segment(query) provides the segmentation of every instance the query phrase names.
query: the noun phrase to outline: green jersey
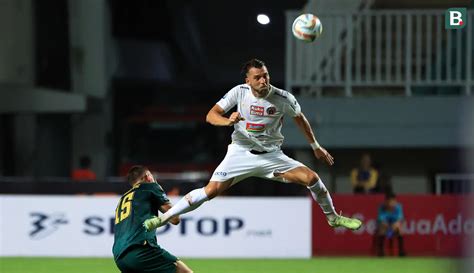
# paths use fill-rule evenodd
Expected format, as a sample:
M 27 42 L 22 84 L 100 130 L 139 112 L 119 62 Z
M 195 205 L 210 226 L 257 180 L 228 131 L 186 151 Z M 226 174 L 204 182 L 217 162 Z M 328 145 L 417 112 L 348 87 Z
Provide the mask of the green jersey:
M 131 246 L 136 245 L 148 245 L 159 248 L 156 238 L 155 230 L 147 232 L 142 224 L 145 220 L 157 215 L 159 207 L 170 202 L 163 190 L 157 183 L 141 183 L 136 185 L 122 196 L 117 206 L 115 214 L 115 223 L 113 253 L 115 259 L 119 258 L 121 254 Z

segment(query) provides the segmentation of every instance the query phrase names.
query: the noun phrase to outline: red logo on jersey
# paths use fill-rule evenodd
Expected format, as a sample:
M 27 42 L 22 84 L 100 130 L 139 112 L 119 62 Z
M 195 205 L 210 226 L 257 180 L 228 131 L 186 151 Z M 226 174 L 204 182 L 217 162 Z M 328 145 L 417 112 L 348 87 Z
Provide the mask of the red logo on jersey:
M 250 132 L 260 132 L 264 131 L 265 127 L 265 124 L 246 123 L 246 130 Z
M 250 115 L 254 115 L 263 116 L 264 114 L 264 107 L 260 106 L 251 105 L 250 108 Z

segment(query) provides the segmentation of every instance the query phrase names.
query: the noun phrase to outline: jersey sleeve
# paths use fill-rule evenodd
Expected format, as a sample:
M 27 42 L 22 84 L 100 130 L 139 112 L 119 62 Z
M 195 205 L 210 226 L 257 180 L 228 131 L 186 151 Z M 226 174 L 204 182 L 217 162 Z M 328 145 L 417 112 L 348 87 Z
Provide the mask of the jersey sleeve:
M 226 93 L 217 103 L 224 111 L 225 112 L 226 112 L 233 108 L 238 102 L 239 86 L 236 86 Z
M 301 107 L 295 97 L 291 93 L 287 92 L 286 92 L 285 96 L 287 97 L 285 110 L 285 114 L 287 114 L 291 116 L 291 117 L 295 117 L 301 114 Z
M 403 211 L 402 206 L 401 204 L 398 204 L 395 211 L 395 217 L 396 221 L 400 221 L 404 219 Z
M 151 185 L 150 190 L 153 200 L 160 206 L 164 204 L 169 203 L 170 201 L 167 196 L 162 187 L 157 183 L 150 183 Z
M 387 218 L 387 213 L 384 211 L 383 206 L 382 204 L 380 207 L 379 205 L 378 211 L 377 220 L 379 223 L 383 223 L 388 221 Z

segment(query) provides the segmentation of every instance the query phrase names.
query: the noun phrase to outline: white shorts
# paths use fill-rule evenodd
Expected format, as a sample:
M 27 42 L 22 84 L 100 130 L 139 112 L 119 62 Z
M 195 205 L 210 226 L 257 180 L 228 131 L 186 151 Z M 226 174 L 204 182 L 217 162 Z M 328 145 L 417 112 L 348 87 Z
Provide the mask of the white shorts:
M 210 180 L 210 181 L 221 182 L 234 178 L 232 184 L 235 184 L 244 179 L 250 177 L 257 177 L 275 180 L 281 182 L 285 182 L 281 176 L 276 176 L 274 174 L 283 173 L 298 167 L 305 166 L 305 165 L 287 156 L 280 150 L 258 155 L 252 154 L 247 148 L 234 144 L 229 144 L 226 156 L 220 164 L 215 170 Z

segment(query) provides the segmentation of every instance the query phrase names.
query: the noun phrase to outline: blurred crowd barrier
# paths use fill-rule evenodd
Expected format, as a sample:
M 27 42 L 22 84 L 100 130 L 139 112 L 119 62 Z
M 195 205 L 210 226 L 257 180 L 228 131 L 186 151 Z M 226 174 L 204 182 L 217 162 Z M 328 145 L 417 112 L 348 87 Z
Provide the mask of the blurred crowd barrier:
M 383 195 L 333 195 L 336 207 L 342 214 L 361 218 L 365 225 L 358 231 L 330 228 L 318 205 L 309 197 L 220 197 L 205 204 L 197 210 L 182 216 L 181 225 L 161 227 L 157 232 L 158 241 L 162 246 L 178 256 L 197 257 L 307 258 L 312 256 L 331 255 L 339 256 L 354 255 L 361 256 L 374 255 L 374 237 L 377 209 L 384 199 Z M 0 256 L 33 256 L 110 257 L 114 233 L 114 211 L 120 196 L 12 195 L 0 195 Z M 474 234 L 474 217 L 466 205 L 472 195 L 400 195 L 396 198 L 402 204 L 406 219 L 403 225 L 406 252 L 410 256 L 464 256 L 467 245 L 462 245 Z M 179 197 L 173 197 L 175 203 Z
M 261 258 L 266 257 L 281 258 L 285 257 L 306 258 L 311 257 L 311 198 L 264 198 L 222 197 L 204 205 L 192 213 L 183 215 L 179 226 L 165 226 L 157 230 L 158 243 L 175 255 L 186 257 L 234 257 Z M 99 197 L 95 196 L 9 195 L 0 195 L 0 219 L 1 241 L 0 256 L 39 256 L 72 257 L 111 257 L 114 234 L 114 211 L 120 197 L 105 196 Z M 283 218 L 286 224 L 282 223 Z

